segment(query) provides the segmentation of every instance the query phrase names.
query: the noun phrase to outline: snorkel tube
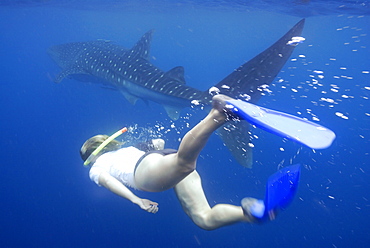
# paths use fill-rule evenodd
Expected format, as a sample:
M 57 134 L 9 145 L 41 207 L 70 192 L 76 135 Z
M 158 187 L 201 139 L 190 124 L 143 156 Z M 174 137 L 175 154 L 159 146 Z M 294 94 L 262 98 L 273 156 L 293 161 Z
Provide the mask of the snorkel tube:
M 126 127 L 124 127 L 109 137 L 93 151 L 90 155 L 86 160 L 84 163 L 84 166 L 86 166 L 90 164 L 92 160 L 96 157 L 99 152 L 113 140 L 128 130 Z

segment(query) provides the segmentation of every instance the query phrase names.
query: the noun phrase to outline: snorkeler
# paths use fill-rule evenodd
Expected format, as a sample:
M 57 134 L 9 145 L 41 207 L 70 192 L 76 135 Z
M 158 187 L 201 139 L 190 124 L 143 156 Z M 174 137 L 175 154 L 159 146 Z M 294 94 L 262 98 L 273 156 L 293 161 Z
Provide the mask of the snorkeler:
M 89 173 L 91 180 L 137 205 L 147 212 L 154 213 L 158 212 L 158 203 L 138 197 L 129 188 L 152 192 L 160 192 L 173 188 L 184 210 L 196 225 L 207 230 L 211 230 L 238 222 L 260 222 L 274 219 L 277 211 L 290 203 L 296 191 L 298 183 L 300 170 L 298 165 L 289 167 L 274 174 L 269 180 L 264 201 L 253 198 L 244 198 L 239 206 L 227 204 L 220 204 L 210 207 L 203 190 L 200 177 L 196 169 L 197 158 L 213 132 L 219 128 L 229 120 L 241 117 L 240 112 L 248 112 L 240 106 L 244 102 L 235 100 L 224 95 L 217 95 L 213 97 L 212 108 L 206 117 L 188 132 L 183 138 L 177 150 L 171 149 L 164 149 L 164 141 L 160 139 L 154 140 L 148 145 L 133 146 L 121 148 L 122 143 L 113 139 L 127 129 L 122 129 L 112 136 L 98 135 L 87 140 L 79 152 L 86 165 L 90 164 L 91 168 Z M 251 116 L 256 115 L 252 112 Z

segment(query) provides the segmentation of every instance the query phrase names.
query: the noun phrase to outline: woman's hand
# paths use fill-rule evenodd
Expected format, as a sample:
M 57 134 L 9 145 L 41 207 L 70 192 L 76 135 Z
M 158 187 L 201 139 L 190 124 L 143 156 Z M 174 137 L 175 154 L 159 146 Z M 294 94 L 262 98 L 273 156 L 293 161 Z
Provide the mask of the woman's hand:
M 140 199 L 140 202 L 139 200 L 138 204 L 141 208 L 142 209 L 150 213 L 157 213 L 159 209 L 158 208 L 158 203 L 151 201 L 147 199 Z

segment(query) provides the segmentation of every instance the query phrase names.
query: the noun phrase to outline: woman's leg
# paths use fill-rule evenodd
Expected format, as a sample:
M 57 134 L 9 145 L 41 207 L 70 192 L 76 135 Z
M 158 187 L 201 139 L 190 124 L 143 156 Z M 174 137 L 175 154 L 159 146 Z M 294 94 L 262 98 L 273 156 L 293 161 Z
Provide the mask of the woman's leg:
M 249 216 L 244 214 L 242 207 L 228 204 L 218 204 L 211 208 L 208 203 L 201 184 L 201 179 L 198 173 L 194 171 L 174 187 L 176 194 L 184 210 L 196 225 L 206 230 L 211 230 L 238 222 L 255 222 L 255 219 Z
M 157 154 L 151 154 L 144 158 L 138 167 L 135 173 L 135 180 L 137 187 L 143 190 L 155 192 L 166 190 L 173 187 L 188 175 L 195 170 L 197 159 L 201 151 L 206 144 L 211 134 L 225 123 L 228 118 L 223 109 L 223 101 L 231 98 L 221 95 L 219 95 L 213 98 L 213 107 L 207 116 L 184 136 L 181 142 L 177 153 L 164 156 Z

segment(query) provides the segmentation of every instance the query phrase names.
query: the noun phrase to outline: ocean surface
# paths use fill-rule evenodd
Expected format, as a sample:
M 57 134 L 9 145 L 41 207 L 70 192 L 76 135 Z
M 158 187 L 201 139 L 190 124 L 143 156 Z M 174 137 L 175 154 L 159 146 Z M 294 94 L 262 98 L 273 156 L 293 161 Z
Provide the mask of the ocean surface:
M 0 247 L 10 247 L 248 247 L 370 247 L 370 15 L 370 1 L 168 1 L 74 1 L 62 0 L 19 1 L 1 0 L 0 5 L 0 88 L 1 132 L 4 138 L 1 143 L 1 162 Z M 302 163 L 301 182 L 293 203 L 273 221 L 262 225 L 240 223 L 213 231 L 205 231 L 193 224 L 183 211 L 172 190 L 160 193 L 135 192 L 138 196 L 158 202 L 160 211 L 155 215 L 144 212 L 136 206 L 91 182 L 79 156 L 79 149 L 87 138 L 100 133 L 112 134 L 124 126 L 130 126 L 163 137 L 167 142 L 167 147 L 177 148 L 180 138 L 207 113 L 195 108 L 183 109 L 180 120 L 172 121 L 160 105 L 151 102 L 139 101 L 134 107 L 117 91 L 102 85 L 67 79 L 58 84 L 52 81 L 61 70 L 46 53 L 48 47 L 63 43 L 101 39 L 110 40 L 130 49 L 146 31 L 155 29 L 151 51 L 151 62 L 166 72 L 176 66 L 184 66 L 187 85 L 205 91 L 220 81 L 238 67 L 271 45 L 302 18 L 307 18 L 302 36 L 307 40 L 296 47 L 290 59 L 259 101 L 259 105 L 303 117 L 332 129 L 338 135 L 331 147 L 323 150 L 313 150 L 255 128 L 251 129 L 254 148 L 253 169 L 247 169 L 237 163 L 217 136 L 213 135 L 198 161 L 198 168 L 210 204 L 226 203 L 239 205 L 242 198 L 248 196 L 263 198 L 267 178 L 280 168 L 297 163 Z

